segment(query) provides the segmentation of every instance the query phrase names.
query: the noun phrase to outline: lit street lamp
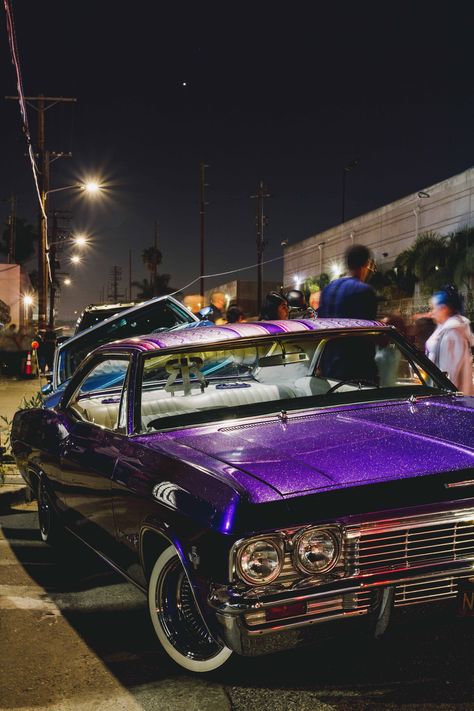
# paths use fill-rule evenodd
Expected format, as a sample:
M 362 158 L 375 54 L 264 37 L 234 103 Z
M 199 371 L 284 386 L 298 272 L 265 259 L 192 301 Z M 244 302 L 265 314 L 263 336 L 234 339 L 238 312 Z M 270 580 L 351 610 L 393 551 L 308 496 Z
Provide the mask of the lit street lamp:
M 52 189 L 45 189 L 48 183 L 48 179 L 43 181 L 43 187 L 41 191 L 40 232 L 40 236 L 38 254 L 38 326 L 41 330 L 46 324 L 46 316 L 48 297 L 48 283 L 53 274 L 48 274 L 46 257 L 49 249 L 47 242 L 47 203 L 49 195 L 66 190 L 78 190 L 91 196 L 97 195 L 102 189 L 101 183 L 96 180 L 88 180 L 75 184 Z M 50 327 L 53 327 L 54 317 L 54 306 L 50 303 Z
M 80 255 L 75 254 L 71 256 L 71 261 L 72 263 L 77 264 L 81 263 L 82 260 Z

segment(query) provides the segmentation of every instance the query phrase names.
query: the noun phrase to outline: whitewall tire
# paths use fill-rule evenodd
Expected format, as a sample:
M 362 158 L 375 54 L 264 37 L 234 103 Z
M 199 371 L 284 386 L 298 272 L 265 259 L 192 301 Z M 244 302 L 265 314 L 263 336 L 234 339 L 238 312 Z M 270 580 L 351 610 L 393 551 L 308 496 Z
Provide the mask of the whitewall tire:
M 232 650 L 218 642 L 210 632 L 198 608 L 190 582 L 174 547 L 170 546 L 159 556 L 154 565 L 149 582 L 148 595 L 149 612 L 157 636 L 165 652 L 181 667 L 194 672 L 210 672 L 222 666 L 232 654 Z

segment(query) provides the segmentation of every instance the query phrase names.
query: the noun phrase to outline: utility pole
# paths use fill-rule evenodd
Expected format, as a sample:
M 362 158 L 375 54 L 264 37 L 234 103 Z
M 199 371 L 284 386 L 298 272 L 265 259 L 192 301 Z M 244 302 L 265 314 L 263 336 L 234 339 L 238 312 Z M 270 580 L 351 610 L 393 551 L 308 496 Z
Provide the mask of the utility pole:
M 209 166 L 202 161 L 200 163 L 200 283 L 200 294 L 204 299 L 205 251 L 205 207 L 207 203 L 205 201 L 205 189 L 207 185 L 205 182 L 205 171 Z
M 55 315 L 54 311 L 55 307 L 56 283 L 56 252 L 58 237 L 58 224 L 57 213 L 54 209 L 53 213 L 51 237 L 52 235 L 51 245 L 49 249 L 49 260 L 51 273 L 50 288 L 49 311 L 49 329 L 54 331 L 55 321 Z
M 155 219 L 154 228 L 154 251 L 152 264 L 151 277 L 151 292 L 153 298 L 155 296 L 156 286 L 157 272 L 158 250 L 159 222 Z
M 45 112 L 56 104 L 64 102 L 76 102 L 76 98 L 67 97 L 49 97 L 41 95 L 34 97 L 24 97 L 26 102 L 38 112 L 38 147 L 39 169 L 38 180 L 41 203 L 39 213 L 38 273 L 38 329 L 45 329 L 46 321 L 48 294 L 48 274 L 46 253 L 47 247 L 47 228 L 46 209 L 47 197 L 49 189 L 49 177 L 50 153 L 45 147 Z M 6 96 L 6 100 L 19 100 L 19 96 Z M 55 159 L 66 154 L 54 154 Z
M 49 311 L 48 328 L 53 331 L 55 327 L 55 305 L 57 290 L 57 283 L 58 269 L 60 269 L 60 264 L 58 260 L 58 248 L 61 247 L 62 241 L 67 239 L 70 234 L 69 229 L 69 223 L 71 219 L 71 215 L 69 211 L 52 210 L 52 221 L 51 240 L 47 252 L 49 260 L 50 270 L 49 297 Z M 58 219 L 67 223 L 67 228 L 63 225 L 59 226 Z
M 118 266 L 113 266 L 110 272 L 110 286 L 108 295 L 110 299 L 111 297 L 113 303 L 117 303 L 122 296 L 118 290 L 119 283 L 122 278 L 122 267 Z
M 263 181 L 260 181 L 256 195 L 251 196 L 252 199 L 257 199 L 256 220 L 257 234 L 256 232 L 257 255 L 257 308 L 260 309 L 263 299 L 263 254 L 266 243 L 264 239 L 264 228 L 268 223 L 268 219 L 264 214 L 264 199 L 272 196 L 268 193 Z
M 8 222 L 9 228 L 8 251 L 7 262 L 10 264 L 14 263 L 15 259 L 15 249 L 16 227 L 16 196 L 12 194 L 9 199 L 10 205 L 10 212 Z

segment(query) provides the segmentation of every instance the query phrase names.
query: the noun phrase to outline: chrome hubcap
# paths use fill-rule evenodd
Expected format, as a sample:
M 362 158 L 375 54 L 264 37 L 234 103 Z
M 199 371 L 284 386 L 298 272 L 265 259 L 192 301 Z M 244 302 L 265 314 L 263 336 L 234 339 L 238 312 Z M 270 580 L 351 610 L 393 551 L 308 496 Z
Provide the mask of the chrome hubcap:
M 213 637 L 209 631 L 199 611 L 189 582 L 177 557 L 170 560 L 164 568 L 157 582 L 155 599 L 156 605 L 156 612 L 162 628 L 173 647 L 183 655 L 191 659 L 202 661 L 210 659 L 220 652 L 223 648 Z

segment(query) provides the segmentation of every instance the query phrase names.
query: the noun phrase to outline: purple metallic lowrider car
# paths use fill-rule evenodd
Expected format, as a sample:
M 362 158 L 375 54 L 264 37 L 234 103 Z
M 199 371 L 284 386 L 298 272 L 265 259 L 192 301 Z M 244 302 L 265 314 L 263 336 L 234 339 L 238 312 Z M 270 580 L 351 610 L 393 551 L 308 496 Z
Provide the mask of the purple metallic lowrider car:
M 65 528 L 84 541 L 148 595 L 151 621 L 164 650 L 182 667 L 203 673 L 221 666 L 233 652 L 248 655 L 296 646 L 319 632 L 319 623 L 358 617 L 377 636 L 383 632 L 395 607 L 448 600 L 466 592 L 474 565 L 474 398 L 464 397 L 422 354 L 412 348 L 395 330 L 376 322 L 323 319 L 240 324 L 142 336 L 103 345 L 83 360 L 56 407 L 17 412 L 12 429 L 12 447 L 22 474 L 38 498 L 41 539 L 51 544 L 63 540 Z

